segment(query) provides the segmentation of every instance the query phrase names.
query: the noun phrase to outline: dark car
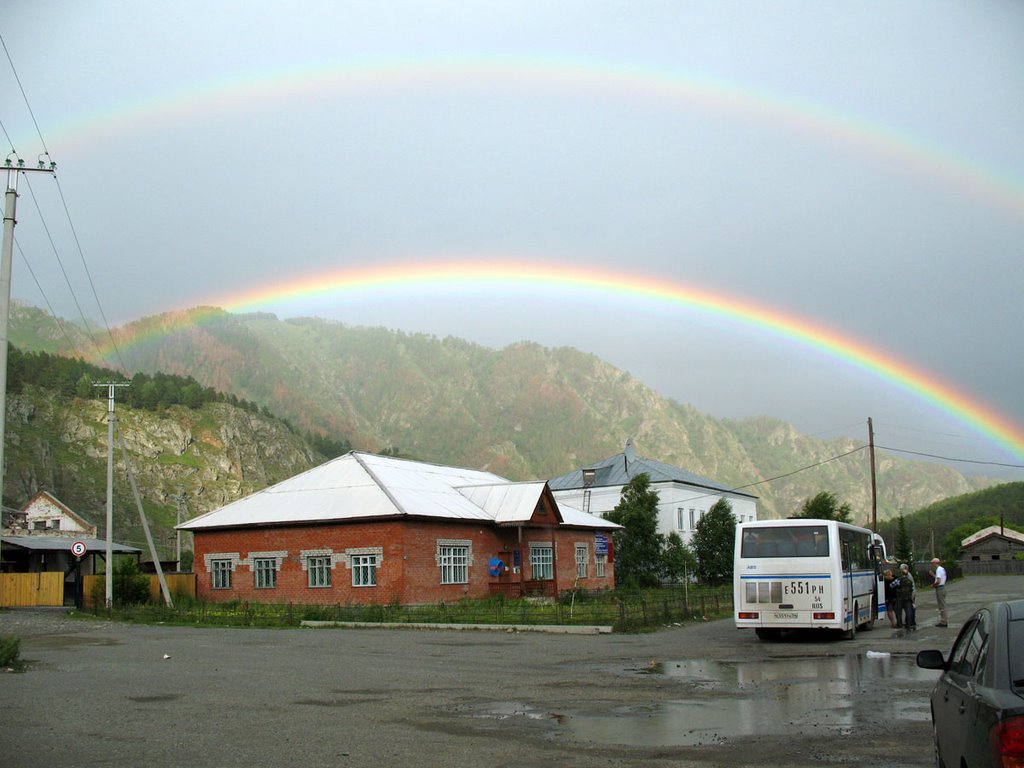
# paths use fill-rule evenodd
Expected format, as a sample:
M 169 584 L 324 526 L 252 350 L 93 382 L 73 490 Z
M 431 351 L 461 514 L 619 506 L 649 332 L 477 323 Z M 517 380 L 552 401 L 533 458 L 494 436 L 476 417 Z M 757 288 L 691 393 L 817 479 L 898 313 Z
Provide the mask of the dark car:
M 917 656 L 917 666 L 943 671 L 931 695 L 931 709 L 937 766 L 951 768 L 993 766 L 1001 768 L 1024 767 L 1024 599 L 991 604 L 977 611 L 961 628 L 947 660 L 939 650 L 921 651 Z

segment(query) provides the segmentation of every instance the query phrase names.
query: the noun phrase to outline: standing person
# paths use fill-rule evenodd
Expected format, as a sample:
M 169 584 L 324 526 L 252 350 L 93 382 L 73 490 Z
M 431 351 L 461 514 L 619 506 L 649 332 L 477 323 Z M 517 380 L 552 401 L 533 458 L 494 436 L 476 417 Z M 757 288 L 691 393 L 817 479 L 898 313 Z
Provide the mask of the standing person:
M 894 582 L 897 593 L 897 606 L 898 625 L 900 624 L 908 631 L 916 631 L 916 622 L 914 601 L 916 594 L 916 588 L 908 566 L 901 563 L 899 577 Z
M 939 622 L 935 625 L 938 627 L 947 627 L 946 588 L 947 574 L 946 569 L 942 566 L 939 558 L 933 558 L 932 562 L 933 570 L 930 572 L 933 578 L 933 582 L 932 586 L 935 592 L 939 614 Z
M 884 586 L 884 598 L 886 606 L 886 614 L 891 626 L 896 629 L 900 624 L 897 620 L 897 591 L 893 585 L 895 578 L 891 569 L 886 569 L 883 574 Z

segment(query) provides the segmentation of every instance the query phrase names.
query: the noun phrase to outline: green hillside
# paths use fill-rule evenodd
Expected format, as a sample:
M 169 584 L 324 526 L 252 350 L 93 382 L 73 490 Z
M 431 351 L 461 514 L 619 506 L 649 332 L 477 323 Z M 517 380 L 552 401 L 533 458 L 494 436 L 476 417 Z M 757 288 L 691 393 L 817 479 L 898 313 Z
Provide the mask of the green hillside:
M 552 349 L 524 341 L 497 351 L 459 339 L 343 325 L 318 319 L 281 320 L 269 314 L 234 315 L 208 308 L 141 319 L 114 332 L 126 369 L 154 375 L 161 371 L 194 378 L 200 385 L 230 393 L 305 430 L 370 451 L 395 450 L 424 460 L 484 468 L 513 479 L 548 478 L 620 451 L 631 436 L 639 453 L 757 495 L 763 516 L 785 516 L 825 488 L 852 505 L 859 523 L 869 519 L 870 489 L 866 450 L 836 461 L 825 461 L 860 447 L 852 440 L 821 441 L 802 434 L 778 419 L 718 420 L 660 395 L 635 378 L 592 355 L 567 347 Z M 944 466 L 878 454 L 879 519 L 990 485 L 992 481 L 966 477 Z M 25 308 L 14 320 L 22 343 L 55 344 L 60 337 L 45 314 Z M 95 347 L 79 347 L 79 354 L 95 359 Z M 794 470 L 818 464 L 817 468 L 793 474 Z

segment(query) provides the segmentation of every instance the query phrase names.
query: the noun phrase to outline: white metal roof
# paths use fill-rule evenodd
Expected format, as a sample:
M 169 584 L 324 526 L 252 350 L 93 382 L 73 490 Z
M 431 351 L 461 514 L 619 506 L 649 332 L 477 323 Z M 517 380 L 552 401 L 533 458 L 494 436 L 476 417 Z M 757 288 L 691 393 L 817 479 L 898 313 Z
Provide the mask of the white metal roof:
M 529 520 L 546 486 L 545 482 L 513 483 L 492 473 L 476 470 L 443 466 L 359 452 L 352 452 L 178 526 L 186 531 L 228 527 L 339 521 L 409 516 L 454 520 L 473 520 L 501 524 L 523 523 Z M 611 529 L 619 527 L 599 517 L 560 506 L 565 525 Z

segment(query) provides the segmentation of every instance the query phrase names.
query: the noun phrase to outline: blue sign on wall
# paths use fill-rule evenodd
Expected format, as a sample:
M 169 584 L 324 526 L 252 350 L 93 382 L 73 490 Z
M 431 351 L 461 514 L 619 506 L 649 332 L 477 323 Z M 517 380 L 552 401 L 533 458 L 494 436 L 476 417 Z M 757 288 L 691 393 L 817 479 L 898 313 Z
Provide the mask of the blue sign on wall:
M 606 535 L 597 533 L 599 534 L 595 534 L 595 555 L 607 555 L 608 551 L 608 540 Z

